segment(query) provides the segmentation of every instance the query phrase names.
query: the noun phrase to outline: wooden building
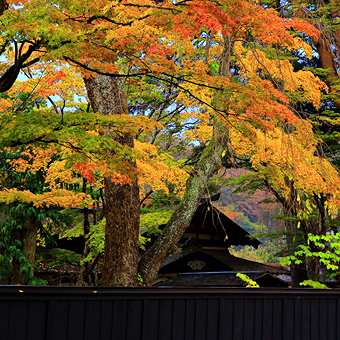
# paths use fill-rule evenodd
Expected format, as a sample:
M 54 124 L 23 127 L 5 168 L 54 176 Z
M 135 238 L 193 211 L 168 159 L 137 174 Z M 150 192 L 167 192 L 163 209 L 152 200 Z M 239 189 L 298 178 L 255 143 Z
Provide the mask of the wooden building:
M 256 281 L 264 287 L 287 287 L 289 284 L 277 277 L 277 275 L 289 275 L 289 271 L 281 267 L 272 266 L 236 257 L 230 254 L 228 248 L 233 245 L 248 245 L 252 246 L 256 249 L 262 243 L 253 237 L 245 230 L 212 205 L 211 201 L 218 200 L 219 195 L 216 195 L 211 198 L 202 200 L 195 213 L 189 226 L 180 240 L 177 245 L 178 247 L 176 252 L 168 257 L 160 269 L 158 277 L 154 284 L 161 286 L 244 286 L 247 284 L 235 275 L 239 272 L 249 273 L 249 277 Z M 150 242 L 145 246 L 150 247 L 155 240 L 157 236 L 150 236 Z M 160 229 L 165 228 L 162 225 Z

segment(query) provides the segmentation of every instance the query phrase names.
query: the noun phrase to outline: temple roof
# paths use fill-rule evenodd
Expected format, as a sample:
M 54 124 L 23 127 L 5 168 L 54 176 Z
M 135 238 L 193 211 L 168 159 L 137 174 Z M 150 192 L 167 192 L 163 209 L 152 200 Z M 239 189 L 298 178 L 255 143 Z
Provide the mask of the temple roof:
M 247 286 L 247 282 L 243 281 L 243 280 L 236 276 L 238 272 L 228 272 L 214 273 L 201 272 L 197 273 L 188 273 L 178 274 L 177 276 L 167 277 L 163 276 L 162 279 L 159 279 L 156 285 L 159 286 L 216 286 L 243 287 Z M 242 272 L 245 274 L 251 279 L 255 281 L 262 287 L 288 287 L 288 284 L 282 280 L 271 274 L 266 272 Z
M 180 250 L 166 259 L 159 271 L 160 274 L 171 273 L 200 272 L 198 271 L 211 272 L 236 271 L 237 272 L 247 271 L 256 272 L 267 272 L 273 274 L 289 274 L 289 271 L 283 268 L 264 264 L 236 257 L 226 252 L 222 257 L 222 255 L 214 256 L 205 252 L 195 245 L 188 245 L 190 246 L 185 246 Z
M 186 232 L 189 237 L 195 237 L 201 244 L 204 248 L 204 243 L 209 244 L 203 234 L 208 235 L 218 234 L 222 239 L 219 240 L 213 237 L 211 239 L 215 241 L 215 244 L 219 243 L 221 247 L 228 247 L 232 245 L 250 245 L 256 248 L 262 243 L 253 237 L 245 230 L 229 218 L 210 203 L 211 202 L 207 200 L 199 205 Z M 190 234 L 197 234 L 195 235 L 189 235 Z
M 196 211 L 192 219 L 190 224 L 181 238 L 178 244 L 183 244 L 190 238 L 196 239 L 202 248 L 205 249 L 225 250 L 232 245 L 249 245 L 256 248 L 262 243 L 233 221 L 211 204 L 211 200 L 218 200 L 219 194 L 210 198 L 203 198 Z M 141 234 L 148 237 L 151 241 L 146 244 L 146 248 L 150 247 L 157 237 L 153 235 L 148 236 L 146 231 Z M 158 226 L 160 230 L 164 229 L 165 225 Z

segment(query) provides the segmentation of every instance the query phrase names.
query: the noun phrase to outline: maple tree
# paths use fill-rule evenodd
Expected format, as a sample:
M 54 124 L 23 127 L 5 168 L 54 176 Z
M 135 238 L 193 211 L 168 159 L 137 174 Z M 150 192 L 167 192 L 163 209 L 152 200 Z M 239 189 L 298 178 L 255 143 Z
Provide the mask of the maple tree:
M 304 2 L 300 8 L 296 3 L 291 5 L 296 10 L 310 12 L 308 17 L 323 34 L 328 34 L 327 49 L 320 51 L 320 45 L 312 41 L 318 46 L 313 49 L 320 54 L 314 53 L 309 59 L 299 53 L 295 53 L 294 68 L 300 71 L 303 67 L 317 75 L 327 83 L 331 91 L 325 88 L 321 96 L 321 105 L 313 106 L 307 103 L 307 98 L 296 98 L 298 102 L 293 102 L 296 112 L 310 121 L 304 123 L 303 131 L 309 130 L 308 136 L 300 129 L 293 130 L 289 124 L 281 133 L 288 133 L 291 138 L 286 140 L 278 136 L 279 143 L 270 151 L 270 143 L 269 139 L 263 141 L 268 154 L 259 157 L 263 159 L 254 168 L 264 167 L 272 168 L 268 172 L 263 168 L 257 174 L 249 176 L 246 180 L 248 188 L 266 188 L 272 191 L 282 204 L 287 231 L 286 236 L 290 252 L 296 254 L 295 261 L 291 261 L 292 273 L 298 274 L 295 278 L 292 274 L 294 286 L 298 286 L 300 282 L 307 278 L 317 278 L 321 265 L 320 256 L 321 252 L 327 257 L 327 248 L 319 249 L 309 238 L 314 237 L 322 237 L 327 233 L 337 234 L 337 222 L 334 214 L 330 214 L 328 203 L 337 196 L 337 174 L 334 168 L 328 169 L 329 163 L 324 167 L 322 157 L 326 156 L 334 164 L 338 164 L 337 149 L 337 110 L 336 78 L 328 77 L 329 73 L 321 68 L 325 55 L 321 55 L 322 51 L 328 51 L 328 57 L 334 58 L 338 52 L 335 41 L 337 34 L 337 26 L 334 20 L 334 15 L 337 4 L 333 3 L 325 4 L 312 2 Z M 311 149 L 316 157 L 313 159 L 304 154 L 308 163 L 304 165 L 300 163 L 301 151 L 297 151 L 295 143 L 296 133 L 300 133 L 305 140 L 309 140 Z M 294 160 L 287 168 L 282 163 L 282 155 L 277 163 L 281 169 L 267 161 L 279 150 L 284 157 L 290 153 Z M 281 177 L 281 183 L 274 189 L 272 178 L 278 180 L 280 176 L 274 177 L 274 173 L 279 174 L 283 169 L 288 177 Z M 313 139 L 310 122 L 313 122 L 313 129 L 324 142 L 317 138 Z M 302 177 L 296 176 L 288 173 L 292 171 L 301 171 Z M 309 251 L 304 252 L 299 249 L 307 246 L 310 242 Z M 316 24 L 313 15 L 317 17 L 321 14 L 320 21 Z M 333 60 L 333 72 L 337 73 L 336 64 Z M 327 16 L 332 20 L 333 24 L 327 25 Z M 333 34 L 326 29 L 333 29 Z M 319 188 L 313 185 L 318 182 Z M 305 111 L 300 111 L 302 106 Z
M 243 88 L 239 90 L 235 96 L 239 101 L 234 101 L 229 105 L 230 112 L 225 111 L 228 121 L 232 127 L 231 132 L 231 138 L 235 151 L 239 146 L 244 151 L 244 155 L 235 153 L 237 154 L 235 155 L 242 156 L 251 154 L 251 150 L 257 148 L 256 132 L 269 135 L 267 130 L 275 129 L 276 122 L 282 122 L 283 114 L 287 114 L 284 119 L 290 124 L 298 123 L 300 121 L 296 118 L 283 107 L 278 108 L 277 106 L 270 106 L 268 97 L 263 97 L 262 99 L 266 101 L 267 107 L 263 106 L 263 112 L 261 109 L 261 96 L 258 91 L 252 100 L 251 90 L 252 82 L 257 85 L 257 91 L 261 86 L 260 78 L 258 75 L 259 70 L 261 67 L 257 66 L 252 71 L 251 68 L 245 70 L 250 73 L 245 77 L 250 77 L 246 80 L 250 85 L 248 89 L 246 84 Z M 301 96 L 304 96 L 304 100 L 313 100 L 315 105 L 318 105 L 320 98 L 320 90 L 325 86 L 319 80 L 310 73 L 300 73 L 295 79 L 293 78 L 290 86 L 294 86 L 290 91 L 294 92 L 302 87 L 303 91 Z M 263 69 L 270 67 L 270 72 L 266 70 L 276 86 L 281 82 L 286 81 L 284 73 L 278 70 L 278 64 L 281 62 L 271 62 L 272 65 L 269 64 L 269 59 L 262 54 L 260 62 Z M 250 65 L 254 64 L 254 59 L 258 57 L 259 52 L 255 51 L 253 46 L 249 43 L 251 52 L 248 53 L 254 53 L 255 58 L 246 64 L 242 58 L 243 51 L 236 48 L 236 54 L 239 54 L 238 58 L 241 65 L 241 71 L 243 66 L 245 68 Z M 150 248 L 151 258 L 148 257 L 148 253 L 142 258 L 140 268 L 147 261 L 149 268 L 152 267 L 152 253 L 155 249 Z M 292 45 L 298 44 L 299 47 L 306 49 L 306 54 L 310 53 L 310 48 L 303 43 L 299 38 L 296 38 Z M 250 143 L 245 143 L 241 139 L 241 144 L 235 137 L 237 133 L 241 136 L 245 137 L 248 141 L 252 136 L 253 138 Z M 157 240 L 154 246 L 158 252 L 162 249 L 166 248 L 162 242 Z M 170 237 L 174 234 L 171 228 L 172 219 L 171 218 L 168 224 L 169 229 L 165 228 L 164 230 L 171 234 Z M 293 69 L 287 65 L 288 76 L 292 78 Z M 253 116 L 252 109 L 261 117 L 261 121 L 255 119 L 257 118 Z M 245 104 L 247 110 L 242 121 L 241 113 L 244 109 Z M 210 67 L 206 74 L 211 74 L 214 70 Z M 227 57 L 227 62 L 230 62 L 231 55 L 226 53 Z M 276 91 L 277 97 L 284 101 L 284 99 Z M 265 79 L 262 84 L 271 85 Z M 268 61 L 268 65 L 263 65 L 263 60 Z M 175 212 L 173 216 L 174 219 L 179 219 Z M 199 92 L 198 86 L 194 93 Z M 266 91 L 262 92 L 268 94 L 268 87 Z M 218 68 L 222 70 L 221 63 Z M 275 72 L 275 67 L 277 70 L 276 74 L 272 74 Z M 254 103 L 256 108 L 252 107 L 253 102 Z M 270 162 L 275 161 L 274 159 L 270 159 Z M 267 116 L 267 120 L 262 118 Z M 240 49 L 244 48 L 241 44 Z M 269 49 L 269 55 L 272 50 Z M 247 119 L 249 123 L 247 128 Z M 186 224 L 181 221 L 184 226 Z M 305 83 L 306 79 L 309 82 Z M 295 98 L 290 98 L 287 96 L 291 100 Z M 187 184 L 187 191 L 188 189 L 188 182 Z M 228 69 L 229 65 L 225 68 Z M 204 124 L 204 118 L 202 120 Z M 230 38 L 224 40 L 229 40 Z M 236 111 L 238 109 L 241 111 Z M 289 86 L 288 81 L 287 84 Z
M 0 240 L 3 252 L 0 258 L 2 266 L 0 274 L 2 280 L 7 278 L 11 284 L 39 284 L 44 283 L 33 276 L 33 267 L 35 263 L 35 256 L 37 240 L 43 241 L 47 239 L 55 226 L 71 223 L 71 218 L 58 210 L 51 209 L 50 205 L 61 207 L 83 203 L 86 197 L 82 194 L 77 194 L 64 189 L 53 189 L 47 179 L 51 170 L 50 163 L 59 158 L 58 153 L 54 150 L 40 150 L 33 147 L 27 146 L 19 148 L 6 148 L 1 153 L 1 170 L 3 174 L 0 185 L 0 201 L 7 203 L 3 207 L 3 219 L 1 223 L 1 235 Z
M 201 126 L 185 131 L 186 138 L 202 143 L 202 150 L 188 178 L 182 200 L 167 224 L 162 234 L 140 261 L 138 270 L 146 283 L 151 282 L 174 244 L 178 241 L 192 217 L 211 176 L 221 168 L 223 160 L 236 164 L 235 157 L 252 157 L 253 167 L 261 172 L 263 163 L 269 164 L 265 169 L 273 187 L 287 194 L 285 178 L 300 184 L 304 179 L 302 173 L 306 168 L 315 180 L 308 188 L 297 187 L 309 193 L 317 186 L 330 196 L 326 208 L 335 210 L 338 205 L 338 191 L 330 193 L 326 180 L 338 185 L 335 170 L 323 159 L 322 173 L 314 155 L 314 137 L 302 140 L 313 133 L 306 122 L 298 118 L 289 107 L 289 102 L 306 101 L 317 107 L 325 85 L 310 72 L 295 72 L 286 56 L 292 51 L 303 50 L 306 56 L 311 56 L 310 46 L 299 36 L 307 35 L 316 41 L 321 34 L 314 26 L 301 19 L 280 17 L 273 9 L 248 1 L 225 1 L 218 3 L 207 1 L 160 2 L 146 1 L 104 1 L 88 2 L 56 1 L 55 5 L 34 0 L 8 2 L 8 9 L 2 12 L 1 23 L 2 54 L 7 58 L 1 65 L 0 92 L 15 91 L 15 81 L 20 71 L 36 66 L 42 68 L 52 62 L 60 63 L 54 72 L 44 73 L 44 80 L 48 86 L 56 83 L 66 87 L 54 94 L 61 95 L 63 101 L 72 101 L 66 97 L 72 87 L 72 76 L 59 69 L 66 65 L 67 70 L 78 74 L 78 91 L 84 90 L 80 84 L 82 77 L 93 112 L 43 107 L 20 115 L 5 110 L 1 114 L 3 130 L 9 129 L 3 140 L 10 146 L 29 143 L 54 144 L 69 148 L 72 152 L 65 151 L 65 164 L 71 164 L 90 182 L 94 171 L 100 171 L 104 179 L 105 203 L 105 252 L 102 283 L 106 285 L 134 285 L 137 281 L 137 259 L 140 197 L 136 169 L 138 158 L 134 138 L 140 131 L 158 133 L 162 128 L 156 120 L 141 114 L 129 115 L 129 87 L 136 87 L 141 91 L 151 80 L 175 85 L 176 101 L 184 110 L 173 115 L 187 122 L 194 118 Z M 290 138 L 295 154 L 301 154 L 301 165 L 297 171 L 291 168 Z M 274 153 L 283 140 L 287 146 L 285 158 Z M 298 130 L 301 135 L 288 133 L 290 128 Z M 31 88 L 39 85 L 39 81 L 31 80 Z M 161 177 L 157 188 L 164 188 Z M 154 155 L 144 165 L 152 164 Z M 155 155 L 155 151 L 149 148 L 147 153 Z M 276 178 L 278 168 L 282 175 Z M 267 152 L 267 140 L 271 149 Z M 305 158 L 312 164 L 306 165 Z
M 314 131 L 322 142 L 318 143 L 317 150 L 318 154 L 325 157 L 338 167 L 339 166 L 338 149 L 338 133 L 339 99 L 339 81 L 338 77 L 339 71 L 339 67 L 337 60 L 339 53 L 339 3 L 335 1 L 323 2 L 309 1 L 305 3 L 299 2 L 291 8 L 293 15 L 300 17 L 302 16 L 317 28 L 320 33 L 317 40 L 313 40 L 314 50 L 313 57 L 310 61 L 301 59 L 300 63 L 317 75 L 328 85 L 329 91 L 323 94 L 320 108 L 316 110 L 309 106 L 305 106 L 308 113 L 308 119 L 312 122 Z M 309 241 L 314 237 L 322 239 L 328 233 L 334 234 L 335 240 L 338 230 L 338 224 L 336 218 L 336 214 L 327 215 L 327 201 L 331 196 L 326 192 L 324 195 L 320 194 L 309 195 L 304 197 L 310 211 L 310 216 L 305 229 L 306 222 L 302 223 L 304 237 L 304 241 L 297 245 L 295 249 L 298 259 L 295 263 L 303 262 L 306 258 L 309 262 L 309 278 L 316 279 L 320 279 L 319 274 L 320 270 L 324 271 L 323 264 L 318 255 L 320 251 L 325 253 L 326 257 L 328 252 L 331 254 L 330 250 L 326 248 L 322 249 L 314 242 Z M 311 249 L 301 257 L 302 252 L 300 247 L 308 247 Z M 333 185 L 330 181 L 328 185 Z
M 99 151 L 96 144 L 106 142 L 106 136 L 101 137 L 96 130 L 100 125 L 102 116 L 93 124 L 87 119 L 82 116 L 89 112 L 79 110 L 67 111 L 70 109 L 85 106 L 81 103 L 74 103 L 72 92 L 57 77 L 50 83 L 49 92 L 44 85 L 45 81 L 50 82 L 51 71 L 40 75 L 40 67 L 30 70 L 28 80 L 16 83 L 6 94 L 2 99 L 2 120 L 1 124 L 2 138 L 1 142 L 3 146 L 28 143 L 32 139 L 41 142 L 37 150 L 39 157 L 34 156 L 34 166 L 29 166 L 27 162 L 20 158 L 15 163 L 8 161 L 13 172 L 23 175 L 28 172 L 34 173 L 38 169 L 49 168 L 44 178 L 48 190 L 42 195 L 37 193 L 33 190 L 23 190 L 26 188 L 8 188 L 7 182 L 2 183 L 1 201 L 10 204 L 17 201 L 40 207 L 46 210 L 50 205 L 53 210 L 56 206 L 63 207 L 84 205 L 84 222 L 82 226 L 87 244 L 84 251 L 85 265 L 83 269 L 84 277 L 81 282 L 86 281 L 89 274 L 88 260 L 92 258 L 88 251 L 94 248 L 93 235 L 94 231 L 101 233 L 102 222 L 90 231 L 91 226 L 97 223 L 90 224 L 88 218 L 88 205 L 93 199 L 94 192 L 92 188 L 90 201 L 84 201 L 86 191 L 86 182 L 102 191 L 102 179 L 107 173 L 111 174 L 116 182 L 129 181 L 128 175 L 122 174 L 123 167 L 119 165 L 119 172 L 113 170 L 114 162 L 106 163 L 98 160 L 103 152 L 103 146 Z M 169 155 L 159 155 L 156 146 L 137 142 L 136 154 L 141 187 L 152 183 L 154 190 L 167 189 L 163 182 L 166 178 L 167 183 L 180 184 L 187 174 L 177 166 Z M 62 157 L 52 162 L 48 155 L 52 152 L 43 145 L 52 145 L 58 150 Z M 145 124 L 139 122 L 135 129 L 135 133 L 141 129 L 149 131 L 150 127 L 146 119 Z M 129 132 L 132 124 L 121 118 L 116 127 L 123 131 L 121 127 L 129 125 Z M 51 95 L 57 94 L 63 99 L 55 102 L 51 99 Z M 16 97 L 17 92 L 24 89 L 32 91 Z M 72 89 L 79 95 L 83 88 L 79 85 Z M 42 86 L 36 87 L 35 73 L 39 74 L 39 82 Z M 48 109 L 45 104 L 48 99 L 53 103 L 52 108 Z M 79 173 L 83 178 L 83 183 L 74 176 Z M 26 278 L 19 280 L 15 276 L 12 280 L 22 283 Z M 76 196 L 72 193 L 77 186 L 79 192 Z M 97 153 L 95 161 L 91 160 L 93 153 Z M 60 129 L 63 124 L 70 129 Z M 104 206 L 105 202 L 103 198 L 99 204 Z M 11 258 L 13 254 L 7 253 L 7 259 Z M 45 127 L 55 127 L 49 131 Z M 97 251 L 96 257 L 103 252 Z M 35 242 L 32 242 L 32 248 L 35 248 Z M 47 120 L 40 120 L 44 115 Z M 60 114 L 63 118 L 60 125 Z M 18 118 L 13 122 L 13 116 Z M 12 129 L 7 129 L 11 123 Z M 81 187 L 83 194 L 79 193 Z M 29 231 L 30 227 L 24 228 Z
M 330 159 L 337 163 L 336 155 L 332 154 L 319 139 L 315 138 L 309 122 L 301 120 L 302 124 L 301 129 L 292 122 L 286 122 L 281 126 L 276 127 L 276 137 L 272 140 L 273 135 L 266 133 L 259 137 L 263 133 L 253 128 L 253 132 L 246 135 L 244 127 L 236 129 L 235 142 L 236 158 L 243 163 L 252 154 L 251 163 L 256 173 L 245 177 L 243 184 L 247 183 L 247 189 L 252 191 L 257 188 L 266 188 L 274 193 L 283 206 L 288 230 L 287 239 L 292 251 L 300 243 L 308 242 L 308 232 L 324 234 L 328 231 L 337 232 L 336 224 L 332 217 L 326 215 L 331 211 L 336 212 L 328 204 L 337 197 L 337 172 L 328 162 L 324 167 L 320 149 L 324 149 Z M 330 101 L 336 101 L 338 97 L 336 93 L 336 81 L 321 69 L 315 70 L 307 68 L 302 72 L 302 64 L 309 66 L 308 60 L 317 59 L 311 52 L 311 48 L 301 43 L 301 51 L 294 53 L 298 62 L 293 61 L 294 68 L 283 55 L 278 59 L 278 49 L 268 50 L 263 54 L 263 45 L 258 48 L 255 44 L 246 49 L 244 45 L 236 46 L 236 51 L 239 55 L 240 69 L 244 72 L 265 78 L 269 78 L 280 90 L 284 92 L 295 112 L 316 122 L 325 132 L 331 129 L 335 132 L 337 128 L 336 111 L 329 111 Z M 316 4 L 313 1 L 279 7 L 277 2 L 265 2 L 281 11 L 280 15 L 287 16 L 297 12 L 301 13 L 311 11 L 310 19 L 315 25 L 315 18 L 312 14 L 331 14 L 334 24 L 328 27 L 334 28 L 335 34 L 329 37 L 335 41 L 337 34 L 336 14 L 337 10 L 337 4 L 332 2 L 320 10 L 321 3 Z M 303 280 L 298 273 L 307 274 L 303 258 L 302 271 L 297 270 L 292 262 L 293 285 L 297 285 Z M 327 43 L 328 57 L 333 57 L 333 72 L 337 73 L 336 64 L 334 57 L 337 53 L 336 43 L 332 43 Z M 310 36 L 315 45 L 328 28 L 327 24 L 318 22 L 315 27 L 321 31 L 320 27 L 324 24 L 322 32 L 315 37 Z M 322 138 L 336 151 L 334 137 L 321 133 Z M 320 75 L 332 90 L 327 94 L 329 88 L 312 74 Z M 319 271 L 317 263 L 308 263 L 314 273 Z M 304 112 L 298 111 L 298 106 L 308 107 Z M 301 150 L 310 148 L 309 156 Z M 298 239 L 298 234 L 303 234 L 303 239 Z M 322 116 L 323 111 L 330 117 Z M 300 162 L 302 154 L 306 157 Z M 323 102 L 320 111 L 320 104 L 321 98 Z M 264 146 L 261 152 L 261 142 Z M 237 150 L 243 150 L 239 154 Z M 294 273 L 298 274 L 294 279 Z M 305 54 L 301 53 L 304 48 Z M 293 238 L 295 243 L 292 247 Z

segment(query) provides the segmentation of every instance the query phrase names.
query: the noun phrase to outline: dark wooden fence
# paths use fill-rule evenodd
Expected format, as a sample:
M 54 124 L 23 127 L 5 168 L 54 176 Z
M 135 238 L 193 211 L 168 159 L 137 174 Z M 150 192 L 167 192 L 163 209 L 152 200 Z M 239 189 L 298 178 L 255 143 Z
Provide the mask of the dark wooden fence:
M 340 290 L 308 290 L 237 288 L 105 288 L 49 287 L 3 286 L 0 290 L 0 340 L 45 340 L 63 339 L 76 340 L 80 339 L 103 340 L 115 339 L 120 340 L 171 340 L 191 339 L 200 340 L 239 340 L 277 340 L 322 339 L 327 340 L 340 339 Z

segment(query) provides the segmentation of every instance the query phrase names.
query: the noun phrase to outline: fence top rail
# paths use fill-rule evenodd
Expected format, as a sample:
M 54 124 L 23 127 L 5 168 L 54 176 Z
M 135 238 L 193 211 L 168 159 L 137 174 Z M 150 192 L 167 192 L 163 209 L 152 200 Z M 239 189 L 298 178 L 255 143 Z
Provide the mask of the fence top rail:
M 104 295 L 108 297 L 121 296 L 140 298 L 141 299 L 154 296 L 167 296 L 169 299 L 172 296 L 178 296 L 207 295 L 212 296 L 216 295 L 220 296 L 231 297 L 248 295 L 250 297 L 262 296 L 275 297 L 273 296 L 281 297 L 314 296 L 312 297 L 325 296 L 329 296 L 340 297 L 340 289 L 319 289 L 305 288 L 301 289 L 283 288 L 235 288 L 231 287 L 226 288 L 220 287 L 181 287 L 60 287 L 38 286 L 18 286 L 0 285 L 0 298 L 19 295 L 23 297 L 26 295 L 34 296 L 95 296 Z

